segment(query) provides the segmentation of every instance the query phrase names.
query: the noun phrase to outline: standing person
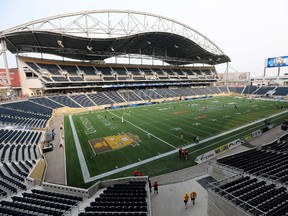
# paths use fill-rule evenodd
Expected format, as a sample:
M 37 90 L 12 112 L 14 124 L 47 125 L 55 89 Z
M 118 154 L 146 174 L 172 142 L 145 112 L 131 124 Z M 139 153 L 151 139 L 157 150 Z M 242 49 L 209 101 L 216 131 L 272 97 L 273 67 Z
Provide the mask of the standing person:
M 193 191 L 190 193 L 191 202 L 192 200 L 193 205 L 195 205 L 195 200 L 197 196 L 197 193 Z
M 151 138 L 151 134 L 149 132 L 147 134 L 149 140 Z
M 185 149 L 185 160 L 188 160 L 188 156 L 189 154 L 187 149 Z
M 152 184 L 150 178 L 149 180 L 149 184 L 150 194 L 152 191 Z
M 182 147 L 180 147 L 178 153 L 179 151 L 179 157 L 181 160 L 182 151 Z
M 153 186 L 154 188 L 154 194 L 157 193 L 158 195 L 158 186 L 159 186 L 157 182 L 156 180 Z
M 187 192 L 184 194 L 184 202 L 185 210 L 187 208 L 187 204 L 189 199 L 189 196 Z
M 138 176 L 139 174 L 138 170 L 135 170 L 133 173 L 134 176 Z
M 181 132 L 180 137 L 182 141 L 184 137 L 184 136 L 183 132 Z
M 60 136 L 60 141 L 59 146 L 60 148 L 63 147 L 64 143 L 64 136 L 62 136 L 61 138 Z
M 62 130 L 63 128 L 63 122 L 61 122 L 59 129 Z
M 183 149 L 181 153 L 181 159 L 183 159 L 184 161 L 185 157 L 185 149 Z

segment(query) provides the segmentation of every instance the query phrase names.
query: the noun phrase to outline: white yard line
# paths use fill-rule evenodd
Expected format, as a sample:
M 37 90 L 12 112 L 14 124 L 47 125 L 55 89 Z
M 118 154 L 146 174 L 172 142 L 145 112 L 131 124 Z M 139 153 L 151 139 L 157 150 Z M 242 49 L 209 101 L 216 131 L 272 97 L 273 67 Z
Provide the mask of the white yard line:
M 169 143 L 154 135 L 143 129 L 127 120 L 124 121 L 127 122 L 136 128 L 137 128 L 142 131 L 146 133 L 146 134 L 150 133 L 149 134 L 157 139 L 173 148 L 176 149 L 176 147 Z M 111 112 L 110 113 L 120 119 L 121 119 L 121 117 Z

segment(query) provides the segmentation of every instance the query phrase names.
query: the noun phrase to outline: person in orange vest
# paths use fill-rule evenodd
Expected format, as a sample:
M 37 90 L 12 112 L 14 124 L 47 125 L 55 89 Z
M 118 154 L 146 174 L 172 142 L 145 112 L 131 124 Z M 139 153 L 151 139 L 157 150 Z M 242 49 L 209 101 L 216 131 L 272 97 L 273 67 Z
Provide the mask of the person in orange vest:
M 193 205 L 195 205 L 195 200 L 197 196 L 197 193 L 193 191 L 190 193 L 191 202 L 192 200 Z
M 138 170 L 135 170 L 133 173 L 134 176 L 138 176 L 139 174 Z
M 184 194 L 184 204 L 185 208 L 187 208 L 188 200 L 189 200 L 189 196 L 187 192 Z

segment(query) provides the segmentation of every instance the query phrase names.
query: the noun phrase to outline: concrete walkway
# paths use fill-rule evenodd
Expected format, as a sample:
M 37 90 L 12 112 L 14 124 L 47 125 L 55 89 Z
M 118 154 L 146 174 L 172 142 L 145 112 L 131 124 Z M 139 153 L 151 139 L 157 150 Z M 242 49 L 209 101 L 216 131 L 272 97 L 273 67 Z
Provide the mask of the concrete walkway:
M 61 139 L 62 134 L 63 136 L 64 130 L 60 130 L 60 126 L 64 121 L 63 116 L 57 116 L 59 117 L 55 117 L 53 122 L 50 127 L 50 130 L 54 129 L 55 134 L 55 138 L 52 142 L 53 146 L 53 151 L 45 153 L 45 157 L 48 165 L 45 178 L 44 181 L 46 182 L 64 185 L 66 185 L 66 169 L 65 165 L 66 160 L 65 153 L 65 145 L 63 147 L 59 147 Z M 64 143 L 65 144 L 65 140 Z

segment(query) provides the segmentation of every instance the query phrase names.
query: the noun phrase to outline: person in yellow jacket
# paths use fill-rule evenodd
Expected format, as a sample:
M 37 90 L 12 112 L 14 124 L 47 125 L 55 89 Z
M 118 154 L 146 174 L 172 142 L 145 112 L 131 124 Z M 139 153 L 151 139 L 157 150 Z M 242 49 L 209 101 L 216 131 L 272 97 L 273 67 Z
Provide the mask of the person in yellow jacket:
M 194 206 L 195 204 L 195 200 L 197 196 L 197 193 L 193 191 L 191 193 L 190 191 L 190 196 L 191 200 L 193 203 Z
M 184 202 L 185 208 L 187 208 L 187 204 L 189 199 L 189 196 L 187 192 L 186 192 L 184 196 Z

